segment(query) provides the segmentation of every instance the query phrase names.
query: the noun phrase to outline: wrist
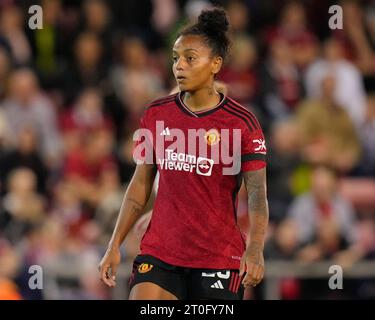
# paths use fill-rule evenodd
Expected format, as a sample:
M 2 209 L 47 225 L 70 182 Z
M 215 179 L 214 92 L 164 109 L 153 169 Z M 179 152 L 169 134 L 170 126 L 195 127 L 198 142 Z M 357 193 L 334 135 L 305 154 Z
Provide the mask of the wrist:
M 107 250 L 111 251 L 112 250 L 119 250 L 121 245 L 118 241 L 110 241 L 109 245 L 108 246 Z
M 258 251 L 263 252 L 264 248 L 264 244 L 263 243 L 255 242 L 250 242 L 247 247 L 246 250 L 249 251 Z

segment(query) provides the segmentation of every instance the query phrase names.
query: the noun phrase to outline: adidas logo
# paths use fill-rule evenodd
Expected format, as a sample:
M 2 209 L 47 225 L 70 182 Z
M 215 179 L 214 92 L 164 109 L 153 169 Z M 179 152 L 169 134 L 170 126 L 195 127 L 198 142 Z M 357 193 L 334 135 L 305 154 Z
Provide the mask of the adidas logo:
M 164 129 L 160 134 L 162 136 L 169 136 L 170 134 L 170 130 L 168 127 Z
M 213 285 L 212 283 L 211 288 L 220 289 L 224 289 L 224 288 L 221 281 L 220 280 L 216 281 Z

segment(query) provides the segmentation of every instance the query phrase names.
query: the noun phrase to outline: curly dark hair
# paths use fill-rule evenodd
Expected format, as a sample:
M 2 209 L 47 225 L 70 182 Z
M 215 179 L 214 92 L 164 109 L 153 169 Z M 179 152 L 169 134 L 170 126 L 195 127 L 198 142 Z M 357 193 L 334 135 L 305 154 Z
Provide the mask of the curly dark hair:
M 229 25 L 230 25 L 225 11 L 220 8 L 216 8 L 209 10 L 203 10 L 200 14 L 198 18 L 198 22 L 192 25 L 187 26 L 178 33 L 177 37 L 188 35 L 198 35 L 203 37 L 212 50 L 212 54 L 215 56 L 221 56 L 224 61 L 228 54 L 231 42 L 228 35 Z

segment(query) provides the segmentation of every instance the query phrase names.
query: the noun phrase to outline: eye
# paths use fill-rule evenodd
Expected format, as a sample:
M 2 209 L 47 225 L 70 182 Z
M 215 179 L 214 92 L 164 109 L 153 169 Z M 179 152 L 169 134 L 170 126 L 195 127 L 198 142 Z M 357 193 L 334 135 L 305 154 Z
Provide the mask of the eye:
M 192 56 L 188 56 L 187 59 L 190 63 L 191 62 L 195 60 L 196 60 L 196 58 Z
M 172 59 L 174 63 L 177 62 L 178 58 L 175 56 L 174 55 Z

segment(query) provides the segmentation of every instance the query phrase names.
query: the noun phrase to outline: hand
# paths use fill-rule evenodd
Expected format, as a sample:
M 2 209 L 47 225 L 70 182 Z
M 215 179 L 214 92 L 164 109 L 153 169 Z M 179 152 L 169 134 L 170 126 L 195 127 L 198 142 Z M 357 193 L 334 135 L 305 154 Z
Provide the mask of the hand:
M 260 283 L 263 278 L 264 274 L 264 259 L 262 250 L 256 248 L 252 248 L 251 245 L 245 252 L 242 257 L 240 265 L 240 271 L 239 276 L 241 277 L 246 271 L 246 275 L 242 281 L 242 284 L 246 287 L 252 286 L 254 287 Z
M 121 254 L 119 248 L 108 248 L 98 267 L 100 275 L 100 279 L 108 286 L 113 288 L 116 284 L 115 279 L 116 281 L 116 274 L 117 268 L 120 263 L 121 259 Z

